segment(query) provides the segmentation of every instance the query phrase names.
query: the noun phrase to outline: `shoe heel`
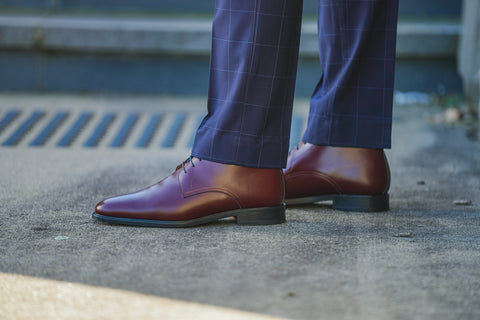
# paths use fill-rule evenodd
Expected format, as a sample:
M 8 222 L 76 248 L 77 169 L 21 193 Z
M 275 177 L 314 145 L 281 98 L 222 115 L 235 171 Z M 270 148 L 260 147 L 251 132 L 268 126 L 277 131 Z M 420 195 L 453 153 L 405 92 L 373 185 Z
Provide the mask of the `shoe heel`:
M 333 198 L 333 203 L 332 207 L 339 210 L 346 211 L 373 212 L 378 212 L 387 211 L 390 209 L 389 204 L 389 194 L 385 194 L 381 195 L 373 195 L 369 196 L 357 195 L 338 195 Z
M 236 215 L 237 220 L 237 224 L 242 225 L 263 225 L 280 224 L 286 222 L 285 208 L 285 204 L 280 206 L 260 208 L 246 209 Z

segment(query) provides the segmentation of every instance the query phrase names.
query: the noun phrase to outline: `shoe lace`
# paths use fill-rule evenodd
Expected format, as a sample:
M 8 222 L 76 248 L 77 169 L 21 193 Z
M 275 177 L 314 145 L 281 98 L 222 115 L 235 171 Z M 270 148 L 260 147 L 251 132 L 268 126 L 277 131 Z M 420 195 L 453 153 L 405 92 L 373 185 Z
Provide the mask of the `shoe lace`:
M 185 166 L 187 165 L 185 164 L 191 163 L 193 168 L 194 166 L 195 168 L 195 165 L 193 161 L 193 156 L 189 156 L 184 162 L 182 162 L 181 166 L 185 174 L 187 173 L 187 171 Z M 200 161 L 202 160 L 200 159 L 199 159 Z

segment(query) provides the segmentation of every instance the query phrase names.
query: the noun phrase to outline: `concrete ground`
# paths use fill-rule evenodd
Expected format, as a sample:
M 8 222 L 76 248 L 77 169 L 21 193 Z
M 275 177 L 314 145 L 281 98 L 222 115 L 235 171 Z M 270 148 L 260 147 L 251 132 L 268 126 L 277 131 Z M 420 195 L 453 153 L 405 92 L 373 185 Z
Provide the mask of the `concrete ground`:
M 332 210 L 327 203 L 288 208 L 286 224 L 271 226 L 238 226 L 232 221 L 226 220 L 196 228 L 180 229 L 141 228 L 105 225 L 92 221 L 91 214 L 96 203 L 106 197 L 139 189 L 157 181 L 168 174 L 190 154 L 184 143 L 192 130 L 192 122 L 187 122 L 174 148 L 151 147 L 140 149 L 127 145 L 119 149 L 109 148 L 103 141 L 97 148 L 86 148 L 75 144 L 68 148 L 57 148 L 52 141 L 41 147 L 30 147 L 27 142 L 41 129 L 32 129 L 17 146 L 0 148 L 0 319 L 41 318 L 127 318 L 192 319 L 196 318 L 251 319 L 274 317 L 299 319 L 480 319 L 480 142 L 467 138 L 465 126 L 433 124 L 427 118 L 438 110 L 430 106 L 396 106 L 392 148 L 388 153 L 392 170 L 391 211 L 384 213 L 349 213 Z M 0 120 L 9 108 L 24 110 L 65 110 L 73 113 L 87 110 L 128 112 L 134 109 L 148 113 L 155 110 L 203 112 L 203 99 L 150 98 L 0 95 Z M 298 101 L 296 115 L 304 120 L 307 110 L 307 101 Z M 1 143 L 16 129 L 14 125 L 0 132 Z

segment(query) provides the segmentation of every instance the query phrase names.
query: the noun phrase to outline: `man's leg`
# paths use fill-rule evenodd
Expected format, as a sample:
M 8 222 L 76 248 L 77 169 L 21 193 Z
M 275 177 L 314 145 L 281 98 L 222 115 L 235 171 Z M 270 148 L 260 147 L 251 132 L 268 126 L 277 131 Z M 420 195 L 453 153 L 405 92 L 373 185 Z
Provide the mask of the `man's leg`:
M 285 168 L 287 158 L 294 91 L 297 66 L 303 0 L 217 0 L 213 29 L 213 39 L 208 107 L 208 114 L 198 130 L 192 154 L 197 157 L 216 162 L 263 168 Z
M 311 100 L 311 109 L 308 122 L 308 128 L 304 136 L 304 141 L 319 145 L 372 148 L 389 148 L 391 141 L 391 126 L 395 59 L 398 0 L 320 0 L 319 19 L 319 34 L 320 60 L 324 71 Z
M 231 216 L 236 217 L 239 224 L 272 224 L 285 222 L 284 183 L 281 167 L 286 166 L 301 22 L 302 0 L 218 0 L 213 27 L 213 42 L 208 109 L 208 114 L 199 128 L 191 157 L 179 166 L 173 174 L 156 184 L 138 192 L 107 199 L 98 204 L 93 217 L 104 222 L 145 226 L 174 227 L 194 226 Z
M 347 210 L 379 211 L 388 209 L 388 190 L 390 181 L 388 165 L 382 149 L 390 147 L 395 59 L 398 0 L 320 0 L 319 15 L 319 33 L 320 59 L 323 70 L 323 74 L 312 97 L 307 129 L 303 139 L 304 143 L 291 152 L 286 172 L 287 192 L 287 203 L 307 203 L 322 200 L 333 200 L 336 208 Z

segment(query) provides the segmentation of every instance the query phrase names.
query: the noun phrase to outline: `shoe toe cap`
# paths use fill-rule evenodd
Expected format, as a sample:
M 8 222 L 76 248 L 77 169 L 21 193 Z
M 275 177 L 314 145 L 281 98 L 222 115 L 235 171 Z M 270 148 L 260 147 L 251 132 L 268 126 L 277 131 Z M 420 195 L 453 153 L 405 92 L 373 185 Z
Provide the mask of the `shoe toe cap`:
M 113 215 L 122 211 L 129 208 L 128 204 L 123 201 L 121 197 L 112 197 L 114 198 L 109 198 L 102 201 L 98 203 L 95 207 L 95 212 L 99 214 L 106 215 Z
M 95 212 L 101 214 L 105 211 L 105 201 L 102 201 L 98 203 L 95 207 Z

